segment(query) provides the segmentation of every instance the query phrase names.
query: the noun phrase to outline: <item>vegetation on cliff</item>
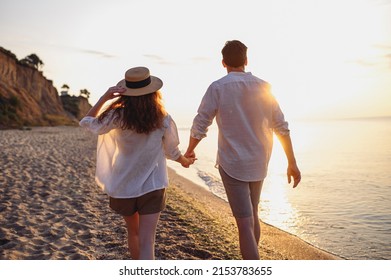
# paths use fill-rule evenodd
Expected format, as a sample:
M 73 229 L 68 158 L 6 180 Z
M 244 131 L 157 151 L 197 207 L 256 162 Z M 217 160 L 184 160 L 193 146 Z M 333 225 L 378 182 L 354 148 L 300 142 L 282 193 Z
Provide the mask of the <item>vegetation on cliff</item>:
M 31 66 L 37 69 L 38 69 L 44 65 L 44 64 L 40 58 L 35 54 L 32 54 L 28 56 L 21 60 L 19 61 L 23 64 Z
M 18 117 L 17 113 L 17 109 L 20 107 L 20 103 L 19 99 L 15 96 L 12 96 L 8 98 L 4 97 L 0 95 L 0 128 L 2 127 L 6 127 L 6 124 L 13 124 L 17 126 L 21 126 L 22 125 L 21 121 Z
M 91 107 L 91 106 L 88 102 L 87 98 L 82 96 L 78 96 L 62 95 L 61 98 L 64 110 L 69 113 L 72 117 L 76 118 L 76 120 L 79 120 L 85 116 L 88 111 Z

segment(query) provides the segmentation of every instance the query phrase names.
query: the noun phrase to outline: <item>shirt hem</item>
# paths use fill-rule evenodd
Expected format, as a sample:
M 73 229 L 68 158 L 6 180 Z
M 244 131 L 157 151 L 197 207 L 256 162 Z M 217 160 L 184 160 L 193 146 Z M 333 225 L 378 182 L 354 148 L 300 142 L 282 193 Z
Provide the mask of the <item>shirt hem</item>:
M 265 176 L 260 176 L 258 180 L 258 178 L 256 179 L 249 179 L 245 178 L 247 179 L 240 178 L 236 176 L 232 175 L 233 174 L 228 171 L 227 170 L 220 162 L 218 165 L 217 163 L 215 167 L 219 167 L 223 169 L 226 174 L 235 179 L 243 182 L 256 182 L 264 180 L 266 178 L 266 174 Z
M 122 199 L 131 198 L 135 198 L 140 197 L 148 193 L 158 190 L 164 189 L 168 187 L 169 186 L 161 186 L 163 187 L 159 187 L 151 189 L 148 190 L 140 193 L 136 195 L 123 195 L 125 196 L 119 195 L 112 195 L 105 189 L 103 189 L 103 192 L 109 196 L 113 198 Z

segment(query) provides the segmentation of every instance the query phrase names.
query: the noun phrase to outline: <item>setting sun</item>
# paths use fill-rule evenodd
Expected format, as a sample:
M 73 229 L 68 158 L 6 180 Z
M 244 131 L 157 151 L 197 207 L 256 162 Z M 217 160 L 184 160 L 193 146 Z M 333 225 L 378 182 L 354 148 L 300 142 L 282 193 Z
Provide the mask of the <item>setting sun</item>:
M 271 37 L 274 44 L 273 54 L 275 66 L 265 70 L 270 78 L 274 91 L 289 115 L 294 116 L 298 114 L 297 109 L 300 108 L 301 116 L 312 115 L 319 117 L 345 117 L 351 115 L 357 116 L 361 114 L 370 115 L 385 115 L 389 113 L 389 108 L 382 105 L 385 99 L 390 103 L 387 89 L 391 86 L 389 77 L 390 67 L 389 55 L 391 34 L 387 14 L 380 6 L 373 5 L 367 1 L 315 1 L 299 1 L 305 5 L 304 9 L 297 8 L 297 2 L 286 5 L 280 8 L 285 11 L 279 20 L 272 21 L 273 29 L 279 32 Z M 251 64 L 252 68 L 260 68 L 263 62 L 261 58 Z

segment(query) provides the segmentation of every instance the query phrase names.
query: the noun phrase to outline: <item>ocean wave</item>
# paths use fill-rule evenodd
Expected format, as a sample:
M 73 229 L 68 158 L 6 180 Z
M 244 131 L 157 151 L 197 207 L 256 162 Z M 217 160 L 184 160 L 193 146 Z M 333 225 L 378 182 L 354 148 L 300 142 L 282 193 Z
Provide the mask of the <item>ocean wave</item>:
M 214 194 L 219 197 L 227 201 L 227 197 L 226 196 L 224 187 L 222 182 L 220 178 L 218 178 L 211 174 L 201 170 L 197 170 L 197 175 L 202 179 L 206 186 L 208 186 L 209 190 Z

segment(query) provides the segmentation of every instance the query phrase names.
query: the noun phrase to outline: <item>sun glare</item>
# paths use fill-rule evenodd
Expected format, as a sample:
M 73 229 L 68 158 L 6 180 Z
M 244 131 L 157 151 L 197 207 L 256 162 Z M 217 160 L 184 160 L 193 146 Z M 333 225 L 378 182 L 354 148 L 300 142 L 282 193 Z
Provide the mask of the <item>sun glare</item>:
M 287 194 L 286 186 L 286 182 L 281 174 L 276 174 L 270 171 L 268 177 L 265 179 L 261 197 L 260 208 L 260 217 L 263 221 L 274 225 L 282 229 L 290 232 L 294 234 L 296 229 L 295 225 L 299 222 L 298 215 L 296 210 L 289 201 Z
M 307 115 L 325 114 L 332 109 L 334 114 L 342 114 L 352 108 L 346 106 L 353 98 L 357 103 L 364 102 L 359 96 L 366 96 L 372 91 L 374 86 L 385 87 L 385 79 L 381 77 L 381 73 L 389 68 L 388 49 L 380 47 L 389 45 L 390 31 L 389 19 L 384 11 L 378 6 L 366 1 L 325 1 L 316 5 L 311 1 L 302 1 L 306 8 L 300 9 L 293 7 L 281 8 L 282 17 L 272 22 L 272 28 L 278 33 L 271 38 L 273 47 L 269 52 L 273 57 L 269 67 L 265 67 L 267 76 L 273 86 L 273 91 L 288 116 L 299 117 Z M 253 67 L 259 67 L 266 61 L 259 59 Z

